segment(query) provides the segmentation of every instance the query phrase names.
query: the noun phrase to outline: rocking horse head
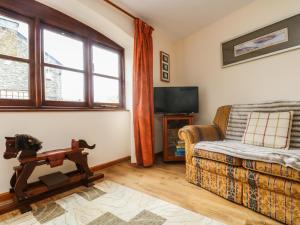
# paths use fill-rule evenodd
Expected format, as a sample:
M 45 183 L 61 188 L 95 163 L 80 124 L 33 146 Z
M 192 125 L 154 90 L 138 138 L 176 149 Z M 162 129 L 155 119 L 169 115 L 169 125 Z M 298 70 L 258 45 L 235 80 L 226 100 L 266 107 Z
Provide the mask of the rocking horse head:
M 19 152 L 21 151 L 20 159 L 21 158 L 35 156 L 36 156 L 36 152 L 42 148 L 42 142 L 40 142 L 37 138 L 31 137 L 33 136 L 23 134 L 19 135 L 18 134 L 14 136 L 16 137 L 5 137 L 6 139 L 6 150 L 4 153 L 4 158 L 7 159 L 16 158 Z

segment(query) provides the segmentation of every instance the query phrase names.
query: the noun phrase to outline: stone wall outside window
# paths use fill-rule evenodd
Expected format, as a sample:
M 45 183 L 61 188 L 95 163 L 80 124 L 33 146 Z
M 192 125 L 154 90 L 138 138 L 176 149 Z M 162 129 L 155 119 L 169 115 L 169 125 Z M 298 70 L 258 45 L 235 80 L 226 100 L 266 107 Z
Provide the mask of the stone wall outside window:
M 0 59 L 0 99 L 29 99 L 29 65 L 26 63 L 17 62 L 8 60 Z M 9 45 L 0 45 L 0 52 L 4 53 L 7 55 L 17 55 L 20 57 L 26 57 L 27 47 L 27 39 L 15 30 L 8 27 L 0 26 L 0 43 L 9 43 Z M 62 99 L 61 92 L 61 71 L 57 69 L 47 68 L 50 73 L 45 79 L 47 79 L 47 83 L 48 99 L 58 101 Z M 53 57 L 46 53 L 44 56 L 51 60 L 47 62 L 58 62 Z

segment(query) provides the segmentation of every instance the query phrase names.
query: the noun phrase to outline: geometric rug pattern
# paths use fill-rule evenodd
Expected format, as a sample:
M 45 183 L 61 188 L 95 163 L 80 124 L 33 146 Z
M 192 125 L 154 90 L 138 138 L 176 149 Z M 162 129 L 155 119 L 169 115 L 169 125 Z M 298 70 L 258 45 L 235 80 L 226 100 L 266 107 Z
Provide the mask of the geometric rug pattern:
M 103 181 L 81 191 L 47 204 L 34 211 L 19 215 L 4 221 L 0 222 L 0 225 L 89 225 L 221 225 L 222 223 L 216 221 L 201 215 L 164 201 L 108 180 Z

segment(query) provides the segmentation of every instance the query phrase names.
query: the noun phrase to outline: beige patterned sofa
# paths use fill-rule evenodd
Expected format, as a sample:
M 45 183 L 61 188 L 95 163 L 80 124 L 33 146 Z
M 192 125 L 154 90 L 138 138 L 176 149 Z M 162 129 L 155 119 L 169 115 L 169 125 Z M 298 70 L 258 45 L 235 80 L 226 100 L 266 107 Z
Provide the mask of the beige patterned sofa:
M 274 102 L 258 104 L 223 106 L 218 109 L 212 125 L 198 125 L 186 126 L 179 131 L 179 138 L 185 141 L 186 149 L 186 177 L 188 181 L 212 192 L 224 198 L 244 206 L 286 224 L 300 224 L 300 169 L 296 166 L 300 166 L 300 102 L 289 102 Z M 294 116 L 290 144 L 290 150 L 279 150 L 267 148 L 253 147 L 253 157 L 245 158 L 238 157 L 234 154 L 235 150 L 246 148 L 251 150 L 252 147 L 241 143 L 242 136 L 247 122 L 247 115 L 251 112 L 267 112 L 288 111 L 294 111 Z M 273 157 L 277 160 L 270 159 L 268 160 L 255 160 L 255 152 L 262 150 L 274 151 Z

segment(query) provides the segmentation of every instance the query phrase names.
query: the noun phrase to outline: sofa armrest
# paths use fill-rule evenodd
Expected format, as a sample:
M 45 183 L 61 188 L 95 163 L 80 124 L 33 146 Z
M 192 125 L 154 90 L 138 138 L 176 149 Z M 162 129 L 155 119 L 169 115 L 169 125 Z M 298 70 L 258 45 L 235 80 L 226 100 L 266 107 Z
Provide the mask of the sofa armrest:
M 190 125 L 184 127 L 180 129 L 178 134 L 180 139 L 184 141 L 185 141 L 186 159 L 186 163 L 191 164 L 193 152 L 194 144 L 198 143 L 200 141 L 216 141 L 221 139 L 217 126 L 213 125 Z

